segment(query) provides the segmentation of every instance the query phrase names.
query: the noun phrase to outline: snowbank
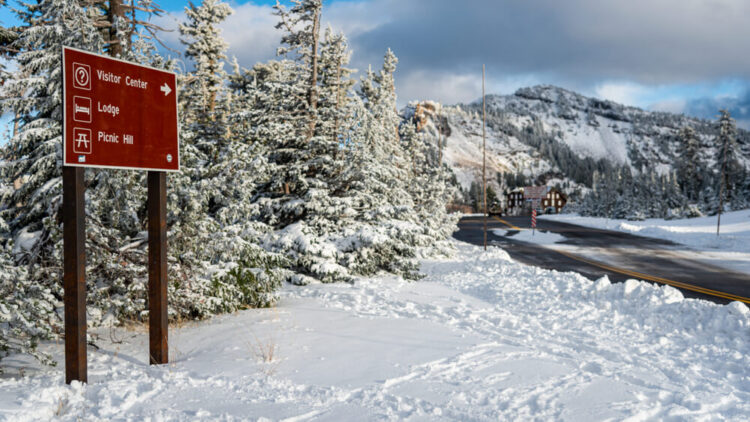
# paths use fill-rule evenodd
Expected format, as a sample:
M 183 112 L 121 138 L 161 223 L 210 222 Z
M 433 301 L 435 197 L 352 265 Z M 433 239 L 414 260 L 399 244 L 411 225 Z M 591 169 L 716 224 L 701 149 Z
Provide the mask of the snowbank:
M 750 319 L 746 306 L 736 303 L 725 306 L 683 298 L 677 290 L 634 281 L 612 284 L 604 278 L 594 283 L 577 274 L 550 271 L 514 263 L 500 248 L 487 250 L 459 243 L 456 258 L 422 262 L 427 279 L 410 284 L 391 277 L 358 280 L 353 284 L 285 286 L 279 308 L 245 311 L 171 329 L 170 345 L 173 364 L 157 367 L 148 366 L 146 330 L 96 331 L 98 350 L 90 348 L 89 385 L 63 385 L 62 368 L 27 369 L 24 377 L 0 379 L 0 419 L 23 421 L 56 418 L 62 420 L 338 420 L 616 420 L 711 419 L 746 420 L 750 412 Z M 63 347 L 49 344 L 42 346 L 59 357 Z M 23 363 L 12 359 L 4 361 L 19 368 Z
M 492 232 L 498 236 L 507 237 L 518 241 L 522 241 L 544 245 L 550 245 L 564 241 L 565 237 L 556 233 L 551 232 L 527 229 L 523 229 L 518 231 L 514 230 L 500 229 L 493 229 Z

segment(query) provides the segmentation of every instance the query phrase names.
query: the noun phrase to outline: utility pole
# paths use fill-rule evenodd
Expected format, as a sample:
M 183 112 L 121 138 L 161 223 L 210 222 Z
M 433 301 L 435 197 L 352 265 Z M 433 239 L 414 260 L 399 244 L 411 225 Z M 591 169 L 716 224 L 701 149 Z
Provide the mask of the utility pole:
M 483 63 L 482 72 L 482 88 L 483 110 L 483 124 L 482 128 L 483 146 L 483 165 L 482 169 L 483 189 L 483 205 L 484 219 L 483 223 L 484 243 L 484 249 L 486 252 L 487 246 L 487 207 L 486 184 L 486 123 L 485 78 L 485 66 Z

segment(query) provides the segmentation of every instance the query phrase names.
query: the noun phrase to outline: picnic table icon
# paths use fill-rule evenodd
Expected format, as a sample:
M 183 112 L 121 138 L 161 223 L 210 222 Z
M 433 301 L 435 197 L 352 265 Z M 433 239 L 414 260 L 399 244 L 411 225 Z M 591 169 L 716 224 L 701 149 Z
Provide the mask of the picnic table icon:
M 93 141 L 91 135 L 91 130 L 84 128 L 74 128 L 73 139 L 73 149 L 75 153 L 80 154 L 90 154 L 92 151 Z
M 84 145 L 84 149 L 88 149 L 89 145 L 89 141 L 88 138 L 87 133 L 83 132 L 80 132 L 76 135 L 78 136 L 75 141 L 78 148 L 80 148 L 82 142 Z

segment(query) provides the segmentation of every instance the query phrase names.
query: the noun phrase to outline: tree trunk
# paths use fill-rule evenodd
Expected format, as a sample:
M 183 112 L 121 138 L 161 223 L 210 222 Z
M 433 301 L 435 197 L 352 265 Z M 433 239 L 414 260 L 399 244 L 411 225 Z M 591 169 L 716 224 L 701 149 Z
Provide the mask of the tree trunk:
M 311 71 L 310 84 L 308 92 L 309 119 L 307 139 L 308 143 L 314 135 L 316 124 L 317 95 L 318 60 L 319 24 L 320 26 L 320 8 L 314 11 L 312 30 L 311 62 Z
M 214 113 L 216 102 L 216 91 L 212 89 L 216 87 L 212 86 L 208 88 L 212 90 L 210 91 L 209 96 L 209 104 L 208 104 L 210 119 L 212 121 L 214 121 Z M 215 61 L 212 60 L 209 67 L 212 68 L 214 67 Z
M 123 6 L 123 0 L 109 0 L 109 4 L 107 18 L 110 24 L 108 38 L 108 51 L 110 56 L 115 57 L 120 56 L 123 51 L 123 47 L 117 35 L 117 30 L 115 26 L 115 20 L 125 20 L 125 9 Z
M 391 90 L 392 98 L 394 98 L 394 110 L 397 115 L 398 115 L 398 109 L 396 104 L 395 103 L 396 94 L 395 93 L 395 80 L 392 86 L 391 85 Z M 397 123 L 394 128 L 395 138 L 395 143 L 397 143 L 400 141 L 399 126 Z
M 336 103 L 334 121 L 333 139 L 332 140 L 333 144 L 336 144 L 338 140 L 339 120 L 339 113 L 341 110 L 341 73 L 342 63 L 340 57 L 337 63 L 336 80 L 335 87 L 336 85 Z
M 136 21 L 137 23 L 136 15 L 135 0 L 130 0 L 131 11 L 130 28 L 127 35 L 126 42 L 127 42 L 126 47 L 130 51 L 132 41 L 132 37 L 136 30 Z

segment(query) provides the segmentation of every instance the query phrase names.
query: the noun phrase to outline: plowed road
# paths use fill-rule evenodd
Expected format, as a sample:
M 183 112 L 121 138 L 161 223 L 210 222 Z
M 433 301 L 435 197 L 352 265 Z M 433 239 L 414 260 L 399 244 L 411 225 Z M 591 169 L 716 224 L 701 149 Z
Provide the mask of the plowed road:
M 560 271 L 574 271 L 594 280 L 606 275 L 613 281 L 636 279 L 671 285 L 681 290 L 686 297 L 709 299 L 718 303 L 727 303 L 734 300 L 750 303 L 750 275 L 722 268 L 719 262 L 700 259 L 701 254 L 668 241 L 638 236 L 620 232 L 589 228 L 571 224 L 545 220 L 538 220 L 539 240 L 552 237 L 555 242 L 526 241 L 530 227 L 530 217 L 487 217 L 488 232 L 487 236 L 488 246 L 498 246 L 508 252 L 513 259 L 527 264 Z M 465 217 L 459 223 L 459 230 L 453 235 L 456 239 L 481 246 L 483 242 L 483 217 Z

